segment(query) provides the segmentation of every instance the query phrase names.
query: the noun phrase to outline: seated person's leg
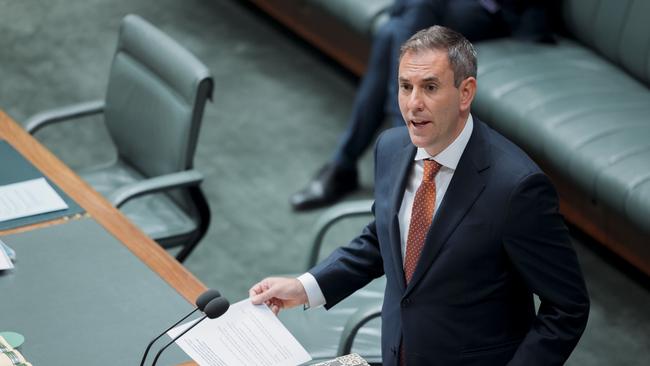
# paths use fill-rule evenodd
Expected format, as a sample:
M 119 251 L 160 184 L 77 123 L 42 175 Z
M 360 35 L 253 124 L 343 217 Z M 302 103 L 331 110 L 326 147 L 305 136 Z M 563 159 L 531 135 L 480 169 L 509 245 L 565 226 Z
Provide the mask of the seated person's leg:
M 395 22 L 391 20 L 380 29 L 373 40 L 373 44 L 366 73 L 362 79 L 353 104 L 352 113 L 348 127 L 341 139 L 334 155 L 330 162 L 321 168 L 312 181 L 304 188 L 290 197 L 290 203 L 296 210 L 310 209 L 331 204 L 344 195 L 358 188 L 358 181 L 356 165 L 358 158 L 373 137 L 374 133 L 384 118 L 383 107 L 386 97 L 386 85 L 389 65 L 388 60 L 392 43 L 392 34 Z

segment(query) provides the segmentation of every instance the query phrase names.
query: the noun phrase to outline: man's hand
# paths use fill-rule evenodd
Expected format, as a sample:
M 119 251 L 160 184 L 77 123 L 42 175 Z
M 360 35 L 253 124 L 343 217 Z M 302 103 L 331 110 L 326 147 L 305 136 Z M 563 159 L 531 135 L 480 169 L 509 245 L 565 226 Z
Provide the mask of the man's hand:
M 270 277 L 263 280 L 253 286 L 249 291 L 249 296 L 253 304 L 258 305 L 264 303 L 268 305 L 273 312 L 277 315 L 280 309 L 290 308 L 307 303 L 308 301 L 307 295 L 301 282 L 295 278 Z

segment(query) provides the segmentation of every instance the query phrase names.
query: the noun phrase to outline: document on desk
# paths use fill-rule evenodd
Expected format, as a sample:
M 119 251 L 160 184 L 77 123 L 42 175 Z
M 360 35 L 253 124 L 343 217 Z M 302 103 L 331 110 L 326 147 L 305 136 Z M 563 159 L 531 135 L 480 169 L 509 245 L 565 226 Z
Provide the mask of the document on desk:
M 69 207 L 44 178 L 40 178 L 0 186 L 0 222 L 50 212 L 67 209 Z
M 295 366 L 311 360 L 310 356 L 266 305 L 253 305 L 248 298 L 232 305 L 227 312 L 217 319 L 206 319 L 180 338 L 176 343 L 196 362 L 201 366 Z M 194 322 L 189 322 L 169 331 L 168 335 L 173 338 L 189 327 Z
M 7 252 L 9 248 L 5 246 L 5 245 L 0 239 L 0 271 L 2 270 L 13 269 L 14 267 L 10 255 L 11 254 Z

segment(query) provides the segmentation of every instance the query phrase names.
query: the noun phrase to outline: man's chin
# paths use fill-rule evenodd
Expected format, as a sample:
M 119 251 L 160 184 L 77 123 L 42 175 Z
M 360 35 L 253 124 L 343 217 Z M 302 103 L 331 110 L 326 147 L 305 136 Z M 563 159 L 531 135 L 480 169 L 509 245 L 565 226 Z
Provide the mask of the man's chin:
M 409 129 L 409 136 L 412 143 L 414 145 L 419 148 L 424 148 L 429 145 L 429 141 L 428 136 L 419 135 L 410 128 Z
M 411 140 L 412 144 L 419 148 L 426 149 L 426 148 L 431 145 L 426 141 L 423 139 L 413 138 L 413 136 L 411 136 Z

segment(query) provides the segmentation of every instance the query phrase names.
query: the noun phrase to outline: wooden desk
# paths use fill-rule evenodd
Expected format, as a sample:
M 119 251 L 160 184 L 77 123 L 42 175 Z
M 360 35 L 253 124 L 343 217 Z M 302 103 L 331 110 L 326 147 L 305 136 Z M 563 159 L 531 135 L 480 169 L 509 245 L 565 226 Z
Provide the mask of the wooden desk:
M 206 288 L 201 282 L 181 265 L 156 243 L 144 234 L 119 211 L 110 204 L 105 198 L 95 191 L 69 168 L 0 109 L 0 138 L 4 139 L 62 189 L 110 233 L 120 240 L 127 248 L 169 284 L 191 304 Z M 0 235 L 16 233 L 56 224 L 65 223 L 64 218 L 54 221 L 8 230 L 0 231 Z
M 91 217 L 116 238 L 137 257 L 189 302 L 192 303 L 206 288 L 202 283 L 181 265 L 156 243 L 145 235 L 103 197 L 82 180 L 70 169 L 35 139 L 23 130 L 21 126 L 0 110 L 0 137 L 9 143 L 53 182 L 63 190 L 86 211 L 86 215 Z M 6 235 L 24 232 L 54 225 L 66 224 L 67 218 L 51 221 L 4 231 L 0 231 L 0 235 Z M 196 365 L 190 362 L 182 365 Z M 139 346 L 144 348 L 145 344 L 133 346 Z

